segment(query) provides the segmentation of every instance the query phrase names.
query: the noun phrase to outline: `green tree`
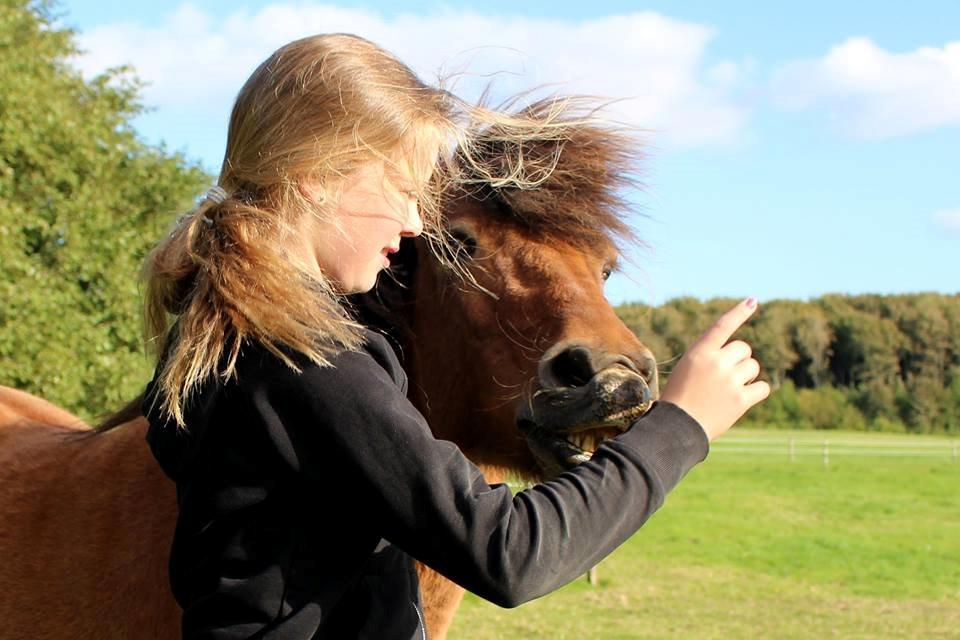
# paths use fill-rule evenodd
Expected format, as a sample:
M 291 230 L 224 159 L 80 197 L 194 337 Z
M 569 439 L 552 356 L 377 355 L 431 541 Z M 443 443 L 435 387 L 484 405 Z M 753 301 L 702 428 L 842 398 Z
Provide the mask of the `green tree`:
M 945 432 L 956 435 L 960 433 L 960 366 L 956 366 L 952 368 L 949 377 L 949 382 L 945 391 L 944 403 L 942 417 Z
M 833 339 L 833 334 L 823 310 L 814 304 L 796 304 L 792 310 L 792 320 L 790 324 L 791 342 L 798 359 L 791 372 L 791 378 L 801 386 L 817 387 L 826 380 L 829 372 L 830 345 Z
M 900 364 L 900 350 L 904 343 L 904 338 L 892 320 L 857 308 L 847 299 L 836 296 L 827 296 L 820 300 L 831 325 L 833 340 L 830 347 L 831 352 L 830 367 L 834 383 L 843 386 L 858 386 L 863 383 L 878 382 L 893 387 L 901 377 Z
M 822 387 L 817 389 L 800 389 L 797 393 L 797 399 L 800 422 L 818 430 L 833 430 L 838 429 L 863 430 L 865 426 L 865 421 L 862 414 L 850 402 L 843 390 L 835 387 Z
M 738 332 L 738 336 L 751 344 L 755 357 L 761 365 L 763 376 L 767 378 L 773 388 L 779 387 L 784 380 L 786 372 L 792 368 L 799 358 L 790 341 L 789 329 L 791 321 L 791 314 L 788 304 L 781 301 L 772 301 L 765 305 L 761 312 Z
M 130 122 L 143 108 L 138 99 L 139 83 L 128 69 L 115 69 L 86 82 L 67 60 L 77 52 L 73 33 L 54 25 L 51 4 L 6 0 L 0 4 L 0 283 L 0 382 L 36 393 L 87 417 L 106 411 L 138 393 L 151 372 L 143 355 L 137 277 L 144 257 L 178 212 L 188 208 L 209 177 L 182 157 L 139 140 Z
M 767 302 L 737 335 L 750 342 L 766 376 L 775 386 L 769 399 L 750 410 L 744 421 L 755 426 L 830 429 L 835 428 L 957 433 L 960 429 L 960 295 L 912 294 L 904 295 L 829 295 L 809 302 L 778 300 Z M 655 335 L 666 349 L 681 354 L 706 325 L 733 304 L 734 300 L 716 299 L 701 302 L 693 298 L 678 298 L 656 308 L 630 304 L 622 307 L 621 316 L 650 344 L 656 344 Z
M 658 364 L 658 369 L 665 375 L 672 367 L 679 355 L 672 352 L 663 337 L 653 329 L 653 322 L 654 308 L 643 304 L 633 303 L 619 306 L 616 310 L 617 314 L 626 325 L 643 343 L 653 354 Z
M 894 320 L 905 339 L 900 351 L 901 369 L 908 382 L 915 377 L 934 381 L 939 388 L 944 385 L 951 365 L 953 340 L 950 323 L 945 312 L 947 298 L 934 294 L 923 294 L 908 296 L 898 296 L 893 301 L 895 311 Z
M 697 311 L 700 303 L 692 299 L 675 299 L 653 310 L 650 320 L 650 328 L 661 338 L 666 350 L 662 356 L 658 354 L 658 359 L 663 358 L 674 361 L 680 357 L 697 336 L 697 325 L 699 318 Z

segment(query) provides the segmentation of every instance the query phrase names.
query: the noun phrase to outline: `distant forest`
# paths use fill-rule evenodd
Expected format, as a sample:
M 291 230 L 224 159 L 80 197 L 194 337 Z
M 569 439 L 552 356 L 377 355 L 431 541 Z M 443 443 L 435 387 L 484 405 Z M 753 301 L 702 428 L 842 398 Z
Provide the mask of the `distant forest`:
M 960 295 L 926 293 L 902 295 L 828 295 L 811 301 L 775 300 L 761 304 L 760 312 L 735 336 L 750 342 L 763 369 L 762 377 L 770 382 L 774 390 L 769 399 L 749 412 L 742 424 L 756 427 L 898 431 L 957 434 L 960 430 Z M 657 307 L 628 303 L 617 308 L 618 314 L 657 356 L 661 373 L 668 374 L 673 362 L 734 300 L 716 299 L 703 302 L 694 298 L 677 298 Z

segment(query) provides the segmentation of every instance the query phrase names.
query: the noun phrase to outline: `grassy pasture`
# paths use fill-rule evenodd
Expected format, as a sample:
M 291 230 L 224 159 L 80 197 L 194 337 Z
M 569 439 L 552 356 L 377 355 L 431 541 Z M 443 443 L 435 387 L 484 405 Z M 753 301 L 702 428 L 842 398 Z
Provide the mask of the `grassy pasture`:
M 667 638 L 825 638 L 904 639 L 960 638 L 960 462 L 953 462 L 952 441 L 926 436 L 883 435 L 848 432 L 735 431 L 714 445 L 708 460 L 690 473 L 645 527 L 599 566 L 600 585 L 592 587 L 582 579 L 546 597 L 513 610 L 502 610 L 468 594 L 450 633 L 451 640 L 482 640 L 498 638 L 586 639 Z M 829 440 L 830 455 L 826 466 L 822 456 L 823 440 Z M 794 437 L 794 462 L 790 461 L 788 441 Z

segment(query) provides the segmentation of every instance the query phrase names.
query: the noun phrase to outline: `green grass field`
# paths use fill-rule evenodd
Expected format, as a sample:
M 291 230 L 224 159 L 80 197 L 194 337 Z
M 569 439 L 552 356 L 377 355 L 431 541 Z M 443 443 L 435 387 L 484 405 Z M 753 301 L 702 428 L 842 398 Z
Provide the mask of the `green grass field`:
M 553 594 L 513 610 L 502 610 L 468 594 L 449 636 L 453 640 L 524 639 L 723 638 L 815 638 L 910 639 L 960 638 L 960 463 L 953 461 L 951 441 L 931 437 L 834 432 L 735 431 L 717 443 L 706 462 L 694 469 L 669 496 L 664 506 L 635 537 L 599 565 L 600 584 L 593 588 L 583 578 Z M 828 465 L 824 465 L 822 451 L 824 439 L 830 439 Z M 794 461 L 790 462 L 787 441 L 794 437 Z

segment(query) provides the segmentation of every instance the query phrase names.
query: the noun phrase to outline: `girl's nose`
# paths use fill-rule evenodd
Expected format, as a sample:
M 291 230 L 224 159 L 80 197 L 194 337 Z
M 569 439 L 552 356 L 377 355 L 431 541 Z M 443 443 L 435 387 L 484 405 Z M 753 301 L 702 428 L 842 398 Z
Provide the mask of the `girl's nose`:
M 416 201 L 415 200 L 409 205 L 407 218 L 401 232 L 401 236 L 406 237 L 415 237 L 420 235 L 423 230 L 423 224 Z

